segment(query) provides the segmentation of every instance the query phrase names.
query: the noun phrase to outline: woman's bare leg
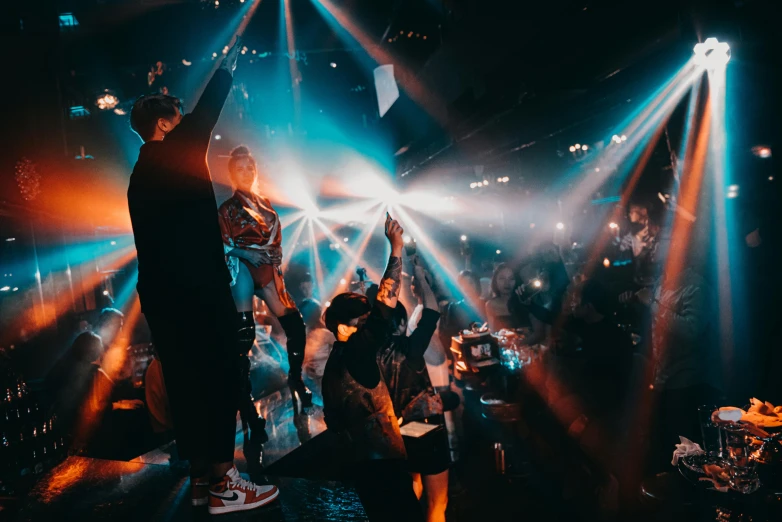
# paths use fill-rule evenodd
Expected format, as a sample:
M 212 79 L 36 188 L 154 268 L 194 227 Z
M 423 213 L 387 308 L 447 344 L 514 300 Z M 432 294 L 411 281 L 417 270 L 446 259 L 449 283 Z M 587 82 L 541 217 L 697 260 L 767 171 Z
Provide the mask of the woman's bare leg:
M 424 490 L 426 494 L 427 510 L 427 522 L 445 522 L 445 516 L 448 500 L 448 479 L 449 475 L 448 470 L 436 475 L 423 475 L 422 478 Z
M 422 477 L 420 473 L 410 473 L 413 480 L 413 489 L 416 496 L 420 501 L 423 494 L 424 487 L 422 481 Z
M 231 289 L 237 310 L 240 312 L 253 311 L 253 298 L 255 294 L 254 282 L 249 270 L 243 262 L 238 262 L 239 268 L 237 279 L 235 284 Z

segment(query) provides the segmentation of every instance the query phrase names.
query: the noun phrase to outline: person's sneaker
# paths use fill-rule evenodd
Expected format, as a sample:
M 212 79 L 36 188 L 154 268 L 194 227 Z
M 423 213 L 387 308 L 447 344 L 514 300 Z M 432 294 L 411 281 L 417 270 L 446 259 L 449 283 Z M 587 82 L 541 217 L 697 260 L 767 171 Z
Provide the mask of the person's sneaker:
M 195 507 L 205 506 L 208 504 L 209 494 L 209 483 L 207 478 L 199 478 L 197 479 L 191 478 L 191 505 Z
M 211 485 L 209 489 L 209 501 L 208 510 L 210 514 L 220 514 L 253 509 L 267 504 L 275 500 L 279 493 L 278 487 L 257 485 L 249 481 L 242 479 L 237 469 L 233 467 L 218 482 Z

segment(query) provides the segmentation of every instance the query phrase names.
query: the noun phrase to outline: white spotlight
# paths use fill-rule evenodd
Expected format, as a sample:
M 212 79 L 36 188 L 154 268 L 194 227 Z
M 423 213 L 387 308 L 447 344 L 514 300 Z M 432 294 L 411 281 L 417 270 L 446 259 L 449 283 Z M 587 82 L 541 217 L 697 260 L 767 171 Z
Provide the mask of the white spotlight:
M 569 149 L 570 152 L 575 152 L 576 149 L 575 146 L 570 146 Z
M 575 146 L 576 151 L 577 150 L 580 150 L 581 149 L 581 145 L 577 143 Z
M 589 146 L 585 144 L 581 146 L 583 151 L 587 151 L 589 147 L 587 147 Z
M 756 156 L 760 158 L 765 159 L 769 158 L 773 155 L 770 147 L 764 146 L 757 146 L 752 148 L 752 153 Z
M 566 227 L 565 226 L 562 222 L 558 222 L 556 225 L 556 227 L 558 230 L 562 230 Z
M 708 38 L 703 42 L 696 44 L 693 49 L 694 55 L 694 63 L 708 67 L 714 67 L 727 64 L 731 56 L 730 48 L 728 44 L 724 42 L 719 42 L 716 37 Z
M 610 222 L 612 223 L 609 223 L 609 228 L 613 229 L 617 229 L 618 228 L 618 224 L 614 222 Z
M 497 255 L 499 255 L 503 252 L 499 249 L 497 249 L 496 252 Z
M 221 140 L 221 138 L 222 138 L 220 134 L 217 134 L 214 136 L 215 140 Z
M 460 237 L 461 241 L 467 241 L 468 237 L 465 235 L 461 235 Z

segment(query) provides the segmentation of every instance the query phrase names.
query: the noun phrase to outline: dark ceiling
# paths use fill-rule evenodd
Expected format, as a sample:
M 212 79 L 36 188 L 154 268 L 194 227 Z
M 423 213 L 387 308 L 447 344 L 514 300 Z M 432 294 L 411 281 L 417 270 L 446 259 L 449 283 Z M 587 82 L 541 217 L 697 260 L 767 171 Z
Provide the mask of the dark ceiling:
M 768 42 L 773 41 L 774 25 L 767 12 L 772 2 L 761 0 L 690 0 L 686 1 L 550 0 L 543 2 L 500 0 L 336 0 L 332 3 L 348 13 L 380 50 L 391 52 L 444 109 L 445 117 L 433 118 L 430 110 L 404 95 L 384 118 L 369 114 L 370 126 L 396 157 L 397 174 L 407 177 L 429 168 L 479 164 L 503 169 L 518 162 L 518 155 L 545 148 L 545 157 L 552 157 L 574 134 L 593 139 L 627 115 L 627 100 L 639 100 L 689 55 L 693 41 L 712 33 L 730 39 L 747 66 L 765 71 L 774 60 Z M 160 60 L 169 69 L 152 88 L 168 87 L 179 92 L 184 78 L 182 61 L 210 60 L 214 36 L 243 6 L 239 0 L 209 0 L 45 0 L 36 2 L 15 2 L 5 22 L 13 52 L 9 69 L 22 88 L 9 107 L 2 131 L 12 149 L 20 155 L 71 156 L 85 138 L 68 123 L 65 113 L 70 105 L 90 104 L 98 90 L 109 87 L 118 91 L 126 102 L 150 90 L 146 73 Z M 307 63 L 301 66 L 302 87 L 314 101 L 306 109 L 315 114 L 331 111 L 357 127 L 374 106 L 374 93 L 364 51 L 339 37 L 311 0 L 286 0 L 291 10 L 297 49 L 307 52 Z M 267 61 L 254 59 L 258 78 L 267 76 L 277 54 L 284 53 L 279 32 L 282 0 L 263 0 L 245 33 L 244 44 L 260 53 L 270 53 Z M 283 127 L 290 113 L 270 113 L 277 100 L 263 99 L 268 85 L 255 78 L 257 109 L 251 118 L 258 124 Z M 110 148 L 111 133 L 100 123 L 86 129 L 98 147 Z M 75 31 L 59 31 L 57 15 L 71 11 L 81 24 Z M 302 121 L 304 127 L 318 123 L 311 117 Z M 335 75 L 328 67 L 331 62 L 340 64 Z M 5 172 L 15 159 L 3 158 Z

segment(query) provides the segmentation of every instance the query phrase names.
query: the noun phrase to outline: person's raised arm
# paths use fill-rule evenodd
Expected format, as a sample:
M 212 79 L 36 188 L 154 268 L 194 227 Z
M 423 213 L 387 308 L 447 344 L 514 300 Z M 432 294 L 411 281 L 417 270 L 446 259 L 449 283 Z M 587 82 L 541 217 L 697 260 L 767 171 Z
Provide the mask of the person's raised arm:
M 440 316 L 435 295 L 428 282 L 425 271 L 420 265 L 415 265 L 414 273 L 416 280 L 416 286 L 420 289 L 423 300 L 424 310 L 416 328 L 410 336 L 405 339 L 400 348 L 405 355 L 410 366 L 417 370 L 422 370 L 425 366 L 424 354 L 429 347 L 437 326 L 438 321 Z
M 385 234 L 391 245 L 391 254 L 384 274 L 379 284 L 377 300 L 392 309 L 396 307 L 398 300 L 401 285 L 402 265 L 402 250 L 404 245 L 403 236 L 404 231 L 397 221 L 394 220 L 387 214 L 385 225 Z
M 393 311 L 397 304 L 399 291 L 401 284 L 403 242 L 402 238 L 403 230 L 397 222 L 387 217 L 385 224 L 385 233 L 391 245 L 392 252 L 385 272 L 380 282 L 377 299 L 364 324 L 348 338 L 344 350 L 344 355 L 347 368 L 352 377 L 362 384 L 370 388 L 375 387 L 380 376 L 377 366 L 376 355 L 385 345 L 391 333 L 393 318 Z
M 241 46 L 240 39 L 237 35 L 235 43 L 224 57 L 220 65 L 205 88 L 201 96 L 190 114 L 190 118 L 195 126 L 200 130 L 210 134 L 217 122 L 231 87 L 233 76 Z

